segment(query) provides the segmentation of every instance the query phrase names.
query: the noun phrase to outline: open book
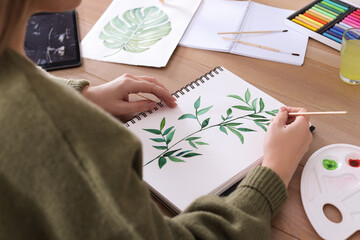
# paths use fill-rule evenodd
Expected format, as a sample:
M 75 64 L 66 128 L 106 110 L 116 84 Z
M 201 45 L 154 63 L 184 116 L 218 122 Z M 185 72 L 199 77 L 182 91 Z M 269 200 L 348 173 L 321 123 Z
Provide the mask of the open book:
M 143 174 L 144 180 L 149 186 L 153 194 L 172 210 L 177 213 L 183 210 L 196 198 L 207 194 L 220 194 L 244 177 L 252 166 L 260 164 L 263 154 L 263 144 L 265 133 L 271 118 L 276 115 L 277 111 L 283 104 L 248 83 L 222 67 L 218 67 L 173 94 L 177 99 L 178 107 L 170 108 L 158 102 L 158 107 L 146 113 L 141 113 L 125 124 L 129 129 L 140 138 L 143 146 Z
M 198 10 L 187 29 L 180 42 L 181 46 L 224 52 L 273 61 L 297 65 L 302 65 L 304 60 L 307 45 L 308 37 L 290 28 L 285 26 L 284 21 L 293 11 L 273 7 L 249 1 L 206 0 L 203 0 Z M 272 48 L 285 52 L 300 54 L 296 56 L 289 54 L 276 52 L 223 39 L 223 36 Z M 256 31 L 269 31 L 271 30 L 288 30 L 287 32 L 243 34 L 218 35 L 217 32 Z

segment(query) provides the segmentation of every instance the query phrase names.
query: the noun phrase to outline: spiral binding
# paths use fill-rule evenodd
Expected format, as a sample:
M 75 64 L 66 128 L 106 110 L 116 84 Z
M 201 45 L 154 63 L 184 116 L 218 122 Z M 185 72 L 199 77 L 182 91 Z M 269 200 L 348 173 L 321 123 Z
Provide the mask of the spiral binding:
M 239 23 L 237 27 L 238 31 L 242 31 L 243 27 L 246 22 L 248 13 L 249 12 L 252 5 L 252 0 L 249 0 L 246 8 L 245 13 L 243 17 Z M 233 41 L 231 41 L 229 47 L 230 53 L 234 52 L 236 50 L 237 44 Z M 236 34 L 234 38 L 238 40 L 239 40 L 240 36 L 240 34 Z
M 190 92 L 191 89 L 194 89 L 212 78 L 215 77 L 215 74 L 219 74 L 219 70 L 220 72 L 224 71 L 223 68 L 218 66 L 219 67 L 217 67 L 198 78 L 194 81 L 188 84 L 171 95 L 177 98 L 179 98 L 187 92 Z M 142 117 L 145 118 L 150 114 L 159 110 L 159 108 L 165 107 L 164 106 L 163 102 L 159 102 L 155 108 L 146 112 L 142 112 L 138 114 L 131 119 L 126 122 L 125 124 L 126 128 L 130 126 L 130 124 L 135 124 L 137 119 L 137 121 L 143 120 L 142 119 Z

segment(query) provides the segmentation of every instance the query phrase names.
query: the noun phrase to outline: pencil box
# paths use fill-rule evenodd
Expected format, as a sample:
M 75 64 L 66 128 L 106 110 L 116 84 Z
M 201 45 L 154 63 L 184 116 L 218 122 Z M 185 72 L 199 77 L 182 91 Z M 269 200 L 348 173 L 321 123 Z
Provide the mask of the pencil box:
M 348 1 L 344 0 L 343 1 L 337 0 L 316 0 L 289 16 L 285 21 L 285 25 L 291 28 L 325 44 L 335 49 L 340 50 L 341 48 L 342 34 L 346 29 L 354 27 L 360 27 L 360 11 L 359 6 Z

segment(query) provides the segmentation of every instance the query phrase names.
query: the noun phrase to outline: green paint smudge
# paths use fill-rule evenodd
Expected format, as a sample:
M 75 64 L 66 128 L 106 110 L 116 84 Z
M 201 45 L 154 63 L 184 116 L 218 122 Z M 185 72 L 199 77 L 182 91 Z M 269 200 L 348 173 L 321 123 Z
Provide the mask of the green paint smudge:
M 337 169 L 338 165 L 336 161 L 329 159 L 324 159 L 323 161 L 323 165 L 325 169 L 329 170 L 333 170 Z

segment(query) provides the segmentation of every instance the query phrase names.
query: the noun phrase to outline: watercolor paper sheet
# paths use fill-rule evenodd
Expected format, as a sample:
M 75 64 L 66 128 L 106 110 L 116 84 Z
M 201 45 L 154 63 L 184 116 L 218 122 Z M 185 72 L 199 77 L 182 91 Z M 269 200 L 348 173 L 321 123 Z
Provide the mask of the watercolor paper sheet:
M 263 155 L 263 143 L 266 131 L 271 119 L 276 115 L 277 111 L 283 104 L 248 83 L 225 69 L 221 68 L 209 74 L 182 90 L 176 93 L 178 106 L 175 108 L 161 107 L 144 117 L 140 115 L 139 119 L 135 118 L 128 123 L 129 129 L 141 139 L 143 148 L 143 177 L 156 195 L 177 212 L 181 211 L 196 198 L 206 194 L 219 194 L 244 176 L 251 167 L 260 163 Z
M 157 0 L 114 0 L 83 40 L 81 44 L 83 57 L 96 60 L 134 65 L 158 67 L 164 67 L 167 63 L 200 4 L 201 0 L 166 0 L 164 4 Z

